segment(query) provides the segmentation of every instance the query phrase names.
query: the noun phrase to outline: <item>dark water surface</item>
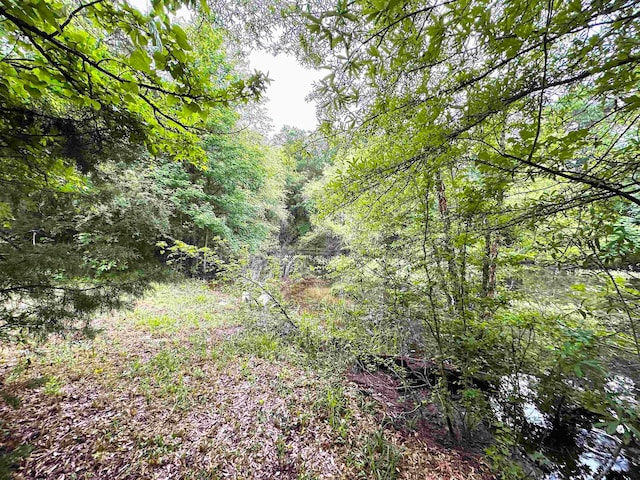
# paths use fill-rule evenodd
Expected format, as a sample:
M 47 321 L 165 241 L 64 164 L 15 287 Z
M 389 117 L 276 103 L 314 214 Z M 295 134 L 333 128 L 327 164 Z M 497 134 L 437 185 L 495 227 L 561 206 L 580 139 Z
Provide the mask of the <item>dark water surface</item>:
M 529 375 L 504 377 L 496 398 L 491 402 L 497 418 L 521 432 L 521 443 L 528 454 L 534 461 L 539 472 L 537 478 L 548 480 L 593 480 L 613 461 L 613 466 L 604 478 L 608 480 L 640 480 L 640 448 L 632 446 L 619 450 L 620 440 L 601 429 L 594 426 L 598 419 L 587 412 L 572 414 L 572 423 L 554 428 L 551 415 L 544 413 L 538 406 L 536 392 L 537 379 Z M 617 375 L 607 385 L 608 390 L 617 394 L 618 398 L 637 408 L 637 391 L 635 383 L 628 377 Z M 520 397 L 526 399 L 520 404 L 518 412 L 508 411 L 508 399 L 516 389 Z

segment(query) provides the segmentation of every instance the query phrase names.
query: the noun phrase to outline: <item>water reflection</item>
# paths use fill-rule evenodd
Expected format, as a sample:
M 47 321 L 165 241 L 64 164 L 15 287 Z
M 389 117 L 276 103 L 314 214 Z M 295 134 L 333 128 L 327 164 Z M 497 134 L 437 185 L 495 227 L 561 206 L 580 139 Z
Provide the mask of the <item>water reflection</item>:
M 491 405 L 498 420 L 521 432 L 523 445 L 531 457 L 538 458 L 538 466 L 542 470 L 539 478 L 547 480 L 591 480 L 597 478 L 602 471 L 613 462 L 608 473 L 604 478 L 608 480 L 629 480 L 640 479 L 640 455 L 630 449 L 619 449 L 620 440 L 593 425 L 595 418 L 574 416 L 575 425 L 563 425 L 563 428 L 554 430 L 550 416 L 542 411 L 538 405 L 537 388 L 540 380 L 531 375 L 509 375 L 502 378 L 495 398 L 491 398 Z M 608 392 L 617 395 L 619 400 L 638 405 L 635 395 L 636 387 L 632 379 L 621 375 L 616 375 L 610 379 L 607 385 Z

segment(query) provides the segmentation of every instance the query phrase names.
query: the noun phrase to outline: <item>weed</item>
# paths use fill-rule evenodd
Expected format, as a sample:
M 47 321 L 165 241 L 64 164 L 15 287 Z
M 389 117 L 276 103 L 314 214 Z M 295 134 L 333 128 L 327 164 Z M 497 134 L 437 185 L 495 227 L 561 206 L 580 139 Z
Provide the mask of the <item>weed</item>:
M 12 394 L 3 390 L 0 390 L 0 396 L 5 403 L 14 409 L 18 409 L 21 405 L 21 401 L 19 397 Z
M 177 352 L 169 350 L 162 350 L 157 355 L 150 359 L 146 366 L 147 368 L 156 373 L 156 375 L 164 377 L 172 374 L 180 368 L 182 361 L 181 356 L 177 354 Z
M 319 478 L 318 476 L 312 473 L 307 472 L 303 470 L 299 472 L 297 476 L 297 480 L 318 480 Z
M 397 447 L 391 443 L 387 442 L 382 429 L 370 436 L 365 446 L 365 451 L 367 462 L 372 474 L 374 474 L 376 479 L 393 479 L 397 478 L 399 464 L 401 460 L 401 454 Z
M 316 402 L 316 408 L 326 415 L 326 418 L 329 424 L 343 440 L 347 437 L 349 430 L 349 420 L 352 416 L 352 412 L 348 408 L 343 388 L 339 385 L 331 385 L 325 389 L 323 393 Z
M 521 466 L 514 462 L 512 458 L 512 453 L 516 443 L 513 432 L 508 428 L 500 425 L 496 430 L 494 444 L 485 449 L 486 456 L 490 463 L 491 468 L 496 472 L 500 474 L 500 477 L 506 480 L 520 480 L 526 478 Z
M 290 312 L 301 327 L 287 333 L 261 325 L 250 328 L 255 311 L 233 310 L 235 304 L 227 302 L 223 313 L 221 297 L 189 281 L 187 285 L 159 286 L 154 294 L 139 302 L 135 310 L 109 323 L 107 331 L 87 348 L 74 343 L 69 346 L 54 345 L 40 357 L 32 356 L 32 366 L 27 362 L 21 363 L 10 391 L 23 386 L 42 387 L 47 395 L 61 395 L 63 382 L 72 381 L 74 372 L 82 372 L 87 381 L 95 382 L 101 391 L 91 402 L 91 409 L 99 413 L 116 405 L 121 412 L 95 437 L 80 431 L 83 441 L 92 442 L 93 457 L 105 464 L 115 461 L 114 454 L 122 443 L 129 445 L 133 452 L 126 476 L 145 478 L 168 462 L 183 462 L 183 452 L 193 447 L 199 452 L 185 470 L 175 474 L 181 478 L 208 480 L 220 479 L 226 464 L 246 473 L 247 464 L 269 452 L 285 474 L 303 480 L 317 480 L 319 471 L 329 471 L 347 461 L 349 469 L 360 473 L 349 478 L 395 479 L 401 456 L 397 446 L 371 421 L 380 410 L 377 402 L 369 397 L 351 394 L 339 379 L 360 348 L 377 344 L 373 351 L 383 351 L 381 337 L 365 338 L 355 321 L 341 319 L 317 306 L 317 314 L 300 315 L 295 311 Z M 211 422 L 213 432 L 223 428 L 242 442 L 220 445 L 217 437 L 194 441 L 190 432 L 201 427 Z M 322 454 L 319 467 L 297 454 L 301 446 Z M 157 418 L 161 425 L 151 416 L 147 426 L 140 422 L 142 412 L 161 412 Z M 136 397 L 142 394 L 152 408 L 130 402 L 129 391 Z M 195 415 L 183 415 L 178 425 L 172 421 L 187 407 Z M 43 395 L 25 395 L 23 403 L 39 400 Z M 53 466 L 53 461 L 43 455 L 38 462 Z M 217 330 L 224 321 L 235 328 Z M 7 462 L 0 447 L 0 468 Z M 46 374 L 55 376 L 42 376 L 27 383 L 27 378 Z M 105 385 L 108 376 L 114 384 Z M 246 428 L 249 419 L 254 429 Z
M 69 343 L 62 343 L 64 344 L 55 345 L 55 348 L 52 348 L 49 355 L 49 361 L 54 365 L 62 365 L 67 367 L 76 363 L 75 352 L 71 344 Z
M 172 317 L 168 315 L 152 315 L 146 316 L 146 315 L 138 318 L 136 322 L 136 326 L 140 327 L 144 327 L 148 329 L 153 332 L 162 332 L 164 333 L 174 331 L 176 328 L 177 319 Z
M 149 403 L 159 397 L 168 397 L 173 399 L 177 407 L 183 408 L 188 406 L 190 390 L 185 381 L 186 369 L 188 367 L 190 358 L 187 351 L 181 350 L 166 349 L 159 352 L 146 363 L 141 362 L 137 357 L 131 362 L 128 376 L 139 378 L 139 387 Z
M 414 415 L 415 416 L 408 416 L 405 421 L 405 426 L 408 430 L 413 431 L 417 430 L 418 426 L 419 417 Z
M 201 469 L 191 473 L 187 473 L 185 480 L 217 480 L 221 478 L 218 473 L 214 471 Z
M 26 372 L 29 367 L 31 363 L 30 357 L 25 359 L 21 359 L 10 371 L 5 381 L 7 383 L 15 380 L 19 378 L 22 374 L 26 373 Z
M 239 353 L 250 355 L 270 360 L 276 359 L 281 346 L 280 339 L 272 334 L 264 332 L 249 332 L 228 343 L 235 347 Z
M 154 291 L 145 297 L 145 301 L 139 304 L 132 312 L 136 327 L 148 330 L 155 334 L 163 334 L 172 333 L 182 330 L 185 326 L 195 328 L 199 330 L 221 325 L 225 322 L 218 312 L 220 297 L 211 292 L 204 283 L 193 281 L 188 281 L 178 285 L 154 285 Z
M 240 375 L 248 381 L 251 382 L 254 380 L 254 376 L 252 372 L 252 368 L 250 367 L 249 362 L 247 359 L 243 359 L 240 365 Z
M 194 301 L 197 303 L 207 303 L 208 299 L 211 296 L 203 294 L 200 294 L 194 297 Z
M 163 457 L 177 450 L 178 444 L 174 441 L 168 441 L 161 435 L 157 435 L 152 437 L 138 439 L 138 445 L 144 452 L 149 464 L 154 465 L 161 464 Z
M 306 427 L 310 425 L 313 415 L 309 412 L 307 412 L 303 411 L 298 414 L 298 420 L 302 433 L 306 428 Z
M 207 375 L 203 369 L 197 366 L 192 370 L 192 374 L 194 378 L 200 381 L 201 381 L 207 378 Z
M 28 457 L 35 447 L 26 444 L 22 444 L 13 450 L 8 450 L 4 447 L 0 447 L 0 478 L 4 478 L 8 479 L 14 477 L 13 473 L 17 468 L 21 460 Z
M 53 396 L 60 396 L 62 393 L 61 388 L 64 384 L 58 378 L 54 377 L 49 377 L 44 385 L 44 389 L 43 391 L 46 395 Z
M 286 459 L 287 446 L 285 441 L 282 437 L 278 437 L 278 438 L 275 443 L 277 455 L 278 459 L 281 464 L 284 464 Z
M 365 475 L 365 478 L 380 480 L 393 480 L 398 478 L 399 471 L 399 467 L 402 457 L 401 451 L 393 444 L 387 441 L 385 437 L 385 431 L 382 429 L 365 437 L 362 448 L 352 454 L 350 460 L 360 471 L 361 475 Z

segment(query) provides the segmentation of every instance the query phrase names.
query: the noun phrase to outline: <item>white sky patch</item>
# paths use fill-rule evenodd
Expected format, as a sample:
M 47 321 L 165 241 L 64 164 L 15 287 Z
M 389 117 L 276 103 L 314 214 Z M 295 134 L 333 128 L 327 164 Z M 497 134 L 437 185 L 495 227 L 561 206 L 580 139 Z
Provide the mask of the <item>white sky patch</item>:
M 267 87 L 265 107 L 268 115 L 273 121 L 275 133 L 278 133 L 283 125 L 288 125 L 311 131 L 315 129 L 318 125 L 315 102 L 306 102 L 305 97 L 311 93 L 313 83 L 324 77 L 326 73 L 303 68 L 293 56 L 282 54 L 275 56 L 267 52 L 256 50 L 250 54 L 248 59 L 251 68 L 261 71 L 274 81 Z M 127 0 L 135 7 L 144 12 L 148 12 L 151 7 L 151 0 Z M 189 10 L 183 7 L 176 13 L 176 17 L 188 20 L 190 16 Z
M 129 4 L 144 13 L 150 12 L 151 8 L 151 0 L 127 0 Z M 175 15 L 175 19 L 182 21 L 189 21 L 192 15 L 190 10 L 184 6 L 177 10 Z
M 292 56 L 281 54 L 275 57 L 271 54 L 263 51 L 253 51 L 248 58 L 251 67 L 269 75 L 267 76 L 274 81 L 268 86 L 266 93 L 267 100 L 265 107 L 274 124 L 276 134 L 284 124 L 307 130 L 314 130 L 318 124 L 316 116 L 316 106 L 314 102 L 306 102 L 305 97 L 311 92 L 313 83 L 318 81 L 324 76 L 322 72 L 305 69 Z

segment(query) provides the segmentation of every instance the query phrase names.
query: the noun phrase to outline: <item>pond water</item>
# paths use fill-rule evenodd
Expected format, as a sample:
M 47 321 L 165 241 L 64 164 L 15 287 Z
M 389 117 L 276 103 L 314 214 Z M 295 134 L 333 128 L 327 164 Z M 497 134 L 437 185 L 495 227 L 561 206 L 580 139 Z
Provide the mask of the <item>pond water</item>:
M 608 473 L 604 478 L 608 480 L 640 480 L 640 449 L 631 447 L 618 450 L 621 440 L 593 426 L 597 419 L 593 415 L 577 414 L 573 416 L 574 423 L 554 429 L 552 425 L 552 418 L 538 407 L 536 391 L 538 379 L 529 375 L 511 375 L 503 377 L 496 396 L 490 401 L 494 412 L 499 420 L 521 432 L 521 441 L 530 459 L 536 458 L 535 465 L 538 472 L 537 478 L 547 480 L 591 480 L 597 478 L 602 471 L 613 462 Z M 607 385 L 607 390 L 611 393 L 616 394 L 619 400 L 630 406 L 637 406 L 636 385 L 630 378 L 616 374 Z M 510 409 L 514 405 L 513 398 L 518 398 L 518 410 Z
M 613 463 L 607 478 L 611 479 L 616 478 L 624 479 L 629 478 L 639 478 L 640 472 L 638 465 L 634 465 L 630 458 L 632 453 L 624 450 L 614 458 L 619 445 L 619 440 L 600 429 L 592 428 L 591 430 L 579 429 L 575 442 L 577 449 L 577 455 L 569 457 L 570 462 L 565 462 L 564 472 L 560 470 L 548 474 L 545 478 L 552 480 L 567 478 L 563 473 L 568 473 L 568 478 L 593 478 L 608 464 Z

